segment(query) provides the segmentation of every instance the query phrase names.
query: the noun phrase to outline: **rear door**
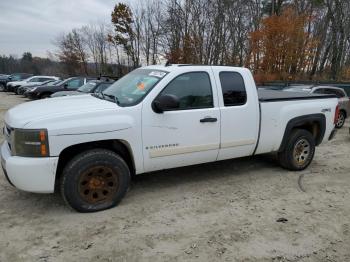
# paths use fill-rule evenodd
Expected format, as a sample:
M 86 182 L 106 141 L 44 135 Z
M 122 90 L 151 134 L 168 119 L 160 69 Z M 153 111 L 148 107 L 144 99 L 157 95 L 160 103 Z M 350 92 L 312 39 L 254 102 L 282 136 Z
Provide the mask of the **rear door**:
M 246 76 L 251 74 L 243 69 L 236 69 L 229 67 L 213 67 L 214 74 L 218 88 L 218 93 L 221 116 L 221 139 L 218 160 L 247 156 L 253 153 L 258 139 L 259 121 L 259 105 L 254 83 L 252 78 Z
M 217 96 L 215 82 L 210 67 L 202 68 L 198 71 L 189 72 L 188 68 L 181 73 L 172 78 L 164 87 L 160 86 L 146 98 L 143 104 L 142 115 L 142 129 L 143 145 L 144 165 L 145 171 L 151 171 L 208 162 L 215 161 L 217 158 L 220 140 L 220 113 L 217 102 Z M 169 94 L 177 96 L 180 101 L 180 105 L 178 109 L 159 113 L 154 112 L 152 108 L 152 103 L 156 97 L 164 94 Z

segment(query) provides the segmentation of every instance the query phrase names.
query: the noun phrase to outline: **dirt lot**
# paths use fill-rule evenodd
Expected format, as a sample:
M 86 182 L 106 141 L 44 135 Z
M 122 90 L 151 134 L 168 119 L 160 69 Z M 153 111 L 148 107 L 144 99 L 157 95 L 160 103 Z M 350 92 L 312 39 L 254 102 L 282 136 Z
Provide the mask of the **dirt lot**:
M 79 214 L 66 207 L 59 194 L 43 195 L 21 192 L 10 186 L 1 172 L 0 177 L 0 261 L 217 261 L 350 261 L 350 142 L 349 123 L 340 131 L 335 140 L 317 149 L 314 162 L 307 170 L 299 173 L 286 171 L 277 166 L 272 156 L 263 156 L 233 160 L 142 175 L 133 180 L 131 189 L 126 197 L 118 207 L 104 212 L 89 214 Z M 26 101 L 16 96 L 0 93 L 0 101 L 1 127 L 5 110 L 12 106 Z M 281 218 L 288 219 L 285 223 L 275 221 Z

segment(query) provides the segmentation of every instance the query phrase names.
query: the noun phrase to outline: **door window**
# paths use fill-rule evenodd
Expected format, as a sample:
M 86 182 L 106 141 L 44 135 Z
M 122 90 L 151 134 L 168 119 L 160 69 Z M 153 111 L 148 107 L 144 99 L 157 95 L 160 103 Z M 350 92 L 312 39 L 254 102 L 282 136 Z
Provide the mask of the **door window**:
M 324 89 L 318 89 L 313 92 L 316 94 L 325 94 Z
M 37 78 L 33 78 L 28 81 L 29 82 L 39 82 L 39 78 L 35 77 Z
M 38 82 L 44 82 L 50 80 L 54 80 L 51 78 L 39 78 Z
M 212 89 L 210 80 L 209 75 L 205 72 L 192 72 L 180 75 L 173 79 L 163 90 L 159 95 L 175 95 L 179 100 L 179 108 L 175 110 L 199 109 L 202 108 L 209 108 L 213 107 L 213 100 Z
M 81 85 L 82 80 L 80 79 L 75 79 L 70 81 L 66 84 L 68 84 L 68 88 L 72 89 L 76 89 L 80 87 Z
M 224 104 L 226 106 L 236 106 L 243 105 L 245 104 L 247 100 L 247 96 L 244 81 L 242 77 L 239 73 L 235 72 L 220 72 L 219 77 L 220 79 L 223 96 Z

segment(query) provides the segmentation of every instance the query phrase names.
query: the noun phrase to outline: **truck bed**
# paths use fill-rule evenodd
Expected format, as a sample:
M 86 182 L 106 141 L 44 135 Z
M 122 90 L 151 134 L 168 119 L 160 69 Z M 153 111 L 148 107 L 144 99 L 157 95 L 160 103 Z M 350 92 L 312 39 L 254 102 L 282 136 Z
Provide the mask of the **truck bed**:
M 301 92 L 293 92 L 276 90 L 262 89 L 258 89 L 258 93 L 259 101 L 262 102 L 277 102 L 281 101 L 300 100 L 321 99 L 336 98 L 336 95 L 313 94 Z

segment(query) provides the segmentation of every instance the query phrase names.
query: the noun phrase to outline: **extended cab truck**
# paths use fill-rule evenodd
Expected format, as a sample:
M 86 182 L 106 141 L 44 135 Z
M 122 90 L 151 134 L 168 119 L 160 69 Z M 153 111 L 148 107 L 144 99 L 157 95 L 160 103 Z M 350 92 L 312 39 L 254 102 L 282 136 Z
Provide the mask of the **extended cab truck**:
M 115 206 L 126 193 L 129 186 L 131 174 L 138 174 L 158 170 L 273 152 L 277 152 L 280 164 L 290 170 L 303 170 L 310 164 L 313 158 L 316 146 L 331 139 L 335 133 L 334 122 L 337 116 L 337 98 L 333 96 L 264 90 L 258 93 L 252 75 L 248 69 L 231 67 L 171 65 L 172 66 L 153 66 L 137 69 L 117 81 L 101 94 L 83 95 L 49 99 L 22 104 L 9 110 L 5 117 L 5 131 L 6 140 L 1 148 L 2 164 L 6 176 L 11 184 L 22 190 L 41 193 L 50 193 L 54 191 L 55 185 L 59 185 L 64 199 L 73 208 L 81 212 L 89 212 L 101 210 Z

